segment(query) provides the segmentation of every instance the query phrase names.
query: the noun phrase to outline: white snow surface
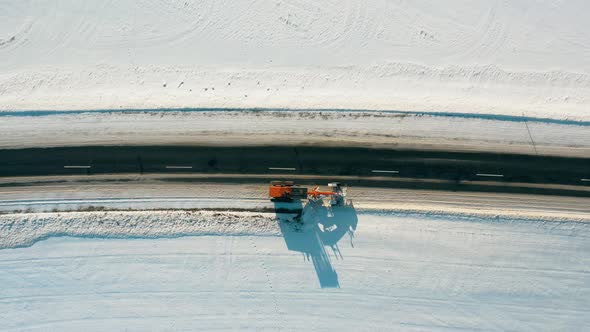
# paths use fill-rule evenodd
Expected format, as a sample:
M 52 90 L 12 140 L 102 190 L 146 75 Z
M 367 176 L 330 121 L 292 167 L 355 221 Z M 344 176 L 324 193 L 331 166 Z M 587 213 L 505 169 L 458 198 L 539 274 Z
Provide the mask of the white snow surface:
M 168 1 L 146 0 L 100 1 L 22 1 L 0 0 L 0 110 L 33 109 L 98 109 L 180 107 L 238 107 L 380 109 L 505 114 L 590 120 L 590 22 L 585 14 L 590 10 L 589 1 L 488 0 L 476 1 L 457 0 L 375 1 L 349 0 L 240 0 Z
M 28 246 L 45 239 L 58 236 L 101 237 L 111 238 L 132 237 L 154 238 L 159 237 L 174 237 L 192 235 L 226 234 L 235 235 L 280 235 L 280 220 L 296 229 L 302 226 L 294 221 L 295 214 L 279 214 L 264 212 L 253 212 L 224 210 L 172 210 L 120 211 L 107 209 L 99 211 L 80 211 L 0 214 L 0 249 Z M 584 214 L 550 212 L 543 214 L 539 212 L 493 211 L 484 209 L 478 210 L 459 208 L 426 207 L 418 205 L 409 205 L 386 209 L 386 205 L 360 204 L 361 208 L 354 213 L 396 215 L 433 216 L 462 219 L 493 220 L 506 219 L 560 224 L 567 223 L 577 223 L 590 224 L 590 218 Z M 305 223 L 315 219 L 317 212 L 312 210 L 303 216 Z M 342 213 L 348 218 L 347 211 L 334 208 L 336 213 Z
M 451 330 L 516 331 L 555 331 L 586 330 L 590 328 L 588 301 L 590 294 L 590 223 L 544 222 L 532 220 L 491 219 L 358 213 L 358 223 L 347 223 L 342 219 L 331 222 L 347 231 L 343 233 L 320 216 L 300 229 L 278 227 L 276 222 L 271 223 L 276 230 L 265 235 L 233 233 L 160 239 L 53 238 L 30 247 L 0 250 L 0 330 L 6 331 L 203 330 L 262 330 L 311 331 L 341 330 L 362 331 L 447 331 Z M 257 224 L 267 219 L 252 216 L 252 222 Z M 218 223 L 227 223 L 228 219 L 221 213 Z
M 580 125 L 533 121 L 522 121 L 518 118 L 509 121 L 456 116 L 439 116 L 382 112 L 314 111 L 186 111 L 122 112 L 90 112 L 59 114 L 40 116 L 10 116 L 0 117 L 0 148 L 16 148 L 101 145 L 185 145 L 198 144 L 215 146 L 232 145 L 311 145 L 356 146 L 390 148 L 410 148 L 507 152 L 528 154 L 590 156 L 590 132 L 588 124 Z
M 246 235 L 251 234 L 263 235 L 272 234 L 280 234 L 277 224 L 277 216 L 273 213 L 194 211 L 158 211 L 82 212 L 49 213 L 5 215 L 0 217 L 0 249 L 5 248 L 28 246 L 40 240 L 56 236 L 109 237 L 163 237 L 189 235 L 218 234 Z

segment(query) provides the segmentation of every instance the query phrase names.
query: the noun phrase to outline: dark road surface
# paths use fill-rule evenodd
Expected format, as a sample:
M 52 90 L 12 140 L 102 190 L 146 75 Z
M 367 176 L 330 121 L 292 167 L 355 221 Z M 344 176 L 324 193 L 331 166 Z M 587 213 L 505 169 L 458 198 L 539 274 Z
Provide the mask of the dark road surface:
M 50 175 L 106 174 L 127 173 L 170 173 L 267 174 L 270 180 L 276 174 L 346 176 L 356 176 L 365 178 L 362 184 L 371 186 L 484 191 L 523 192 L 546 194 L 560 194 L 578 196 L 590 196 L 590 158 L 570 158 L 490 153 L 441 152 L 351 148 L 295 147 L 209 147 L 187 146 L 109 146 L 105 147 L 77 147 L 0 150 L 0 177 Z M 371 181 L 371 177 L 387 177 L 386 181 Z M 473 182 L 495 183 L 483 187 Z M 558 189 L 556 185 L 563 185 L 569 189 Z M 440 184 L 427 180 L 444 180 Z

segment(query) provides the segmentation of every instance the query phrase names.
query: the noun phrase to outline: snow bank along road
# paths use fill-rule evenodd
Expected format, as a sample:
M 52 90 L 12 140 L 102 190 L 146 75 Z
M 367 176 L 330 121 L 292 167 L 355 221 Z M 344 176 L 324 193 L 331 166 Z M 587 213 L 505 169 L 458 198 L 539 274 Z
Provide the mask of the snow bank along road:
M 100 145 L 193 145 L 197 144 L 215 146 L 274 145 L 319 145 L 340 147 L 345 146 L 416 149 L 451 151 L 481 151 L 562 156 L 590 157 L 590 122 L 528 117 L 521 114 L 514 116 L 483 115 L 470 113 L 439 115 L 411 112 L 353 111 L 318 110 L 298 111 L 227 109 L 186 109 L 182 110 L 137 110 L 0 112 L 0 148 L 21 148 Z
M 3 331 L 24 330 L 33 331 L 170 330 L 257 329 L 300 331 L 352 330 L 445 331 L 453 330 L 524 331 L 588 330 L 590 326 L 588 299 L 590 295 L 590 223 L 542 222 L 531 220 L 490 219 L 358 213 L 358 222 L 335 240 L 333 227 L 318 228 L 313 222 L 304 232 L 281 228 L 277 221 L 254 216 L 243 218 L 243 224 L 255 223 L 265 233 L 227 231 L 214 235 L 161 239 L 54 238 L 26 248 L 0 250 L 0 317 Z M 228 220 L 221 215 L 210 227 L 221 229 Z M 100 212 L 100 220 L 111 224 L 111 215 Z M 138 230 L 140 224 L 126 218 L 128 227 Z M 162 219 L 163 226 L 169 221 L 190 218 L 184 211 L 182 218 Z M 340 218 L 324 226 L 345 226 Z M 151 213 L 148 219 L 165 218 L 162 214 Z M 80 215 L 71 219 L 86 220 Z
M 356 0 L 293 0 L 289 1 L 253 0 L 158 1 L 150 0 L 94 1 L 19 1 L 1 0 L 0 5 L 0 109 L 99 109 L 181 107 L 235 107 L 380 109 L 520 115 L 524 112 L 529 116 L 589 120 L 590 98 L 590 23 L 582 13 L 590 12 L 590 4 L 586 1 L 422 0 L 418 1 Z
M 562 194 L 585 196 L 590 195 L 590 158 L 575 158 L 489 153 L 476 153 L 355 148 L 273 146 L 244 147 L 172 146 L 89 146 L 36 149 L 16 149 L 0 150 L 0 176 L 61 175 L 129 173 L 146 174 L 152 173 L 187 174 L 184 180 L 191 181 L 189 174 L 211 174 L 209 181 L 248 182 L 284 178 L 300 178 L 305 183 L 316 183 L 326 176 L 334 180 L 342 179 L 350 184 L 381 187 L 494 191 Z M 261 174 L 265 177 L 247 178 L 253 174 Z

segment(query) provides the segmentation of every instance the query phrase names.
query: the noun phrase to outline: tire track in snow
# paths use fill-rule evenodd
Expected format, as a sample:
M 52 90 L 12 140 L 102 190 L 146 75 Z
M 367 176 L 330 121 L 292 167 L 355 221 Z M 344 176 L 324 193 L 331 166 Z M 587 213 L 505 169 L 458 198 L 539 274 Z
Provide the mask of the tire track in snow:
M 256 245 L 256 242 L 254 241 L 254 237 L 250 236 L 249 239 L 253 249 L 255 250 L 256 256 L 262 269 L 263 269 L 268 287 L 269 287 L 272 298 L 275 314 L 281 317 L 282 313 L 278 303 L 277 295 L 270 277 L 269 271 L 264 262 L 262 258 L 261 253 Z M 284 326 L 280 325 L 276 327 L 280 330 L 282 330 Z

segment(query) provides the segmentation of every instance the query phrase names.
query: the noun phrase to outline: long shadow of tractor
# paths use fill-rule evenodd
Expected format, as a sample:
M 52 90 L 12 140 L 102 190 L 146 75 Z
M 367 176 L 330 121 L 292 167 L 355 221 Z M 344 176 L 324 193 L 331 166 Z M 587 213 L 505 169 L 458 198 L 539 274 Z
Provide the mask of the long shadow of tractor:
M 320 191 L 317 187 L 310 191 L 305 188 L 296 186 L 291 182 L 273 182 L 269 191 L 271 197 L 275 203 L 275 209 L 279 218 L 281 231 L 288 249 L 292 251 L 301 252 L 306 260 L 312 262 L 320 284 L 322 288 L 339 287 L 338 275 L 331 263 L 329 249 L 335 259 L 344 259 L 337 244 L 343 237 L 348 236 L 352 246 L 354 234 L 358 221 L 357 214 L 351 201 L 346 199 L 346 187 L 338 183 L 330 183 L 331 191 Z M 306 204 L 302 204 L 304 199 L 308 199 Z M 276 190 L 277 186 L 283 190 Z

